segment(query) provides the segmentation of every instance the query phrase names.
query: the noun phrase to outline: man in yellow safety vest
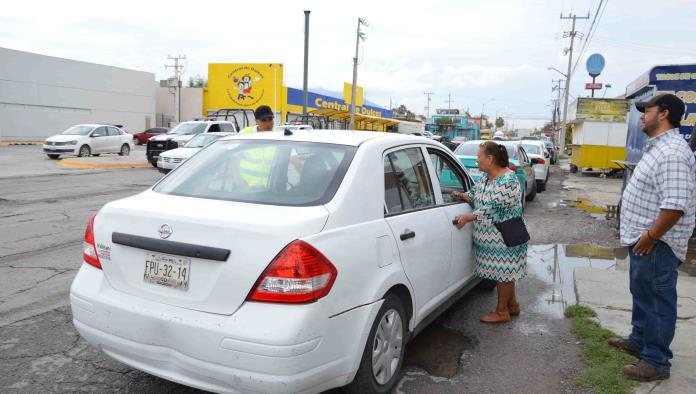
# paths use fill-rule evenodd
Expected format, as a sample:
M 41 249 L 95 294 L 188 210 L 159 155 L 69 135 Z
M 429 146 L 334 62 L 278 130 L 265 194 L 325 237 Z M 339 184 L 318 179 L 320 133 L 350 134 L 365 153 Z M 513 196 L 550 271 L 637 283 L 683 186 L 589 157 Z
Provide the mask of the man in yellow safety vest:
M 251 133 L 258 132 L 272 131 L 274 124 L 274 114 L 272 110 L 269 106 L 265 105 L 261 105 L 254 111 L 254 115 L 256 123 L 255 127 L 250 125 L 242 129 L 241 134 L 247 134 Z
M 263 147 L 248 149 L 242 152 L 239 162 L 239 174 L 248 187 L 256 188 L 263 187 L 268 187 L 271 170 L 276 151 L 275 145 L 274 146 Z M 239 134 L 249 134 L 257 132 L 265 132 L 273 130 L 274 122 L 274 114 L 271 108 L 266 105 L 260 105 L 254 112 L 256 126 L 246 126 Z

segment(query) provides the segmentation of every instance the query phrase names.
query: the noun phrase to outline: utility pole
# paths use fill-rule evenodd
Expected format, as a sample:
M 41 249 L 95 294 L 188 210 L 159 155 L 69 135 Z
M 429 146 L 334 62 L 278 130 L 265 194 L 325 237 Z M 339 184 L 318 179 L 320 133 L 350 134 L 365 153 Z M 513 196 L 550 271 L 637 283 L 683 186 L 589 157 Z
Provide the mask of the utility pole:
M 426 92 L 424 93 L 427 97 L 427 104 L 425 108 L 427 112 L 426 121 L 427 123 L 427 120 L 429 117 L 430 104 L 431 100 L 431 95 L 435 94 L 432 92 Z
M 564 108 L 562 128 L 560 135 L 561 139 L 560 144 L 561 152 L 563 152 L 565 148 L 565 140 L 568 105 L 569 91 L 570 81 L 571 79 L 574 38 L 578 32 L 575 29 L 577 19 L 589 19 L 589 14 L 585 17 L 579 17 L 575 14 L 564 17 L 561 13 L 560 19 L 564 20 L 567 19 L 572 19 L 572 27 L 570 32 L 564 32 L 564 38 L 570 38 L 570 45 L 568 51 L 568 66 L 566 76 Z
M 355 56 L 353 59 L 353 73 L 352 88 L 351 99 L 350 112 L 349 129 L 354 131 L 355 127 L 355 110 L 356 106 L 357 84 L 357 71 L 359 50 L 359 46 L 360 40 L 365 40 L 365 34 L 361 30 L 361 26 L 369 26 L 366 20 L 358 18 L 357 34 L 356 39 L 356 45 Z
M 554 133 L 558 139 L 560 137 L 560 126 L 559 111 L 561 100 L 561 83 L 565 81 L 561 79 L 558 80 L 551 80 L 555 84 L 552 88 L 552 92 L 557 90 L 557 98 L 554 102 L 554 107 L 553 111 L 554 111 L 553 117 L 554 121 L 554 127 L 559 133 Z M 556 142 L 558 143 L 561 142 L 557 140 Z
M 304 13 L 305 17 L 305 26 L 304 49 L 304 66 L 303 89 L 303 116 L 307 116 L 308 98 L 308 58 L 309 36 L 309 19 L 311 11 L 305 9 Z M 307 121 L 307 118 L 302 121 Z
M 187 56 L 183 55 L 174 56 L 168 55 L 167 60 L 174 60 L 174 65 L 165 64 L 165 69 L 170 68 L 174 68 L 174 77 L 176 80 L 175 94 L 175 98 L 174 103 L 175 103 L 174 110 L 175 120 L 178 124 L 180 121 L 180 100 L 181 77 L 183 66 L 179 64 L 179 60 L 185 60 Z
M 452 100 L 451 97 L 451 93 L 448 93 L 448 100 L 445 101 L 448 103 L 448 109 L 451 109 L 451 104 L 456 101 L 454 100 Z

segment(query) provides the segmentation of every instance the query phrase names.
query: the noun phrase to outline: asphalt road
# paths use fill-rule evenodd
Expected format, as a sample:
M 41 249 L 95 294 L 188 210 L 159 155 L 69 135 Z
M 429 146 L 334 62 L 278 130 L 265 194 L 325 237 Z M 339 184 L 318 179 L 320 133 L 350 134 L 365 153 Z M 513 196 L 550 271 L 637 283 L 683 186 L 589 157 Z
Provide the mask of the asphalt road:
M 85 226 L 91 214 L 107 202 L 137 193 L 158 180 L 161 175 L 153 169 L 87 170 L 62 168 L 41 154 L 40 147 L 31 146 L 0 147 L 0 371 L 0 392 L 13 393 L 113 392 L 184 393 L 199 391 L 148 375 L 112 360 L 85 343 L 73 328 L 68 300 L 69 285 L 81 263 L 81 247 Z M 572 375 L 583 366 L 578 357 L 578 346 L 566 320 L 545 303 L 551 284 L 530 268 L 530 275 L 518 284 L 518 292 L 522 307 L 522 315 L 509 324 L 490 326 L 478 322 L 478 316 L 492 309 L 495 303 L 495 292 L 477 289 L 458 302 L 407 347 L 407 364 L 396 392 L 408 393 L 495 393 L 585 392 L 572 383 Z M 560 183 L 565 175 L 555 167 L 548 189 L 526 208 L 533 243 L 575 242 L 600 241 L 612 236 L 612 230 L 584 212 L 557 204 L 565 197 Z M 529 266 L 543 263 L 530 258 Z

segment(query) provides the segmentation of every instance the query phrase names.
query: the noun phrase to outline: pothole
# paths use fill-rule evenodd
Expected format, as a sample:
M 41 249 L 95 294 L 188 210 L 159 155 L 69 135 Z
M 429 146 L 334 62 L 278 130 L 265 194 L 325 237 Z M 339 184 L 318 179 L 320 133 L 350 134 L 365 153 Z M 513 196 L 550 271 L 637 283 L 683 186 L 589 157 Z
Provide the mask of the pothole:
M 432 376 L 436 376 L 450 378 L 454 377 L 457 373 L 461 356 L 464 351 L 475 347 L 475 342 L 470 338 L 460 333 L 432 323 L 411 342 L 407 345 L 404 364 L 421 368 L 427 372 Z

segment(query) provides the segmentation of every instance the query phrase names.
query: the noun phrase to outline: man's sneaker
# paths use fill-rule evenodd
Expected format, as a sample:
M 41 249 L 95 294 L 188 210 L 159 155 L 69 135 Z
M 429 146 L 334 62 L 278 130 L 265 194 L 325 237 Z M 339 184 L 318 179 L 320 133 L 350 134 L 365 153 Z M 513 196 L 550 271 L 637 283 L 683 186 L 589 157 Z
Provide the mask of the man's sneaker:
M 620 350 L 629 354 L 637 358 L 640 358 L 640 350 L 635 348 L 631 343 L 631 342 L 626 339 L 618 338 L 611 338 L 607 341 L 609 345 Z
M 671 376 L 669 372 L 661 372 L 649 364 L 641 360 L 641 361 L 636 364 L 627 365 L 623 367 L 623 372 L 628 378 L 639 381 L 644 382 L 667 379 Z

